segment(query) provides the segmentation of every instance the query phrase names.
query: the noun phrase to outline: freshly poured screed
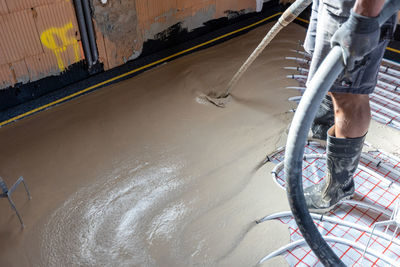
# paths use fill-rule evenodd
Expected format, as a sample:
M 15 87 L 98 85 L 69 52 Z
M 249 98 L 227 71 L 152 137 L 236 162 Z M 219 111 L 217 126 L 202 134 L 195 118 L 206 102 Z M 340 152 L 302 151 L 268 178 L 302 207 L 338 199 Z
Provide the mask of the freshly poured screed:
M 4 200 L 0 205 L 0 244 L 0 258 L 5 266 L 253 266 L 264 256 L 289 242 L 289 233 L 286 226 L 274 221 L 255 226 L 255 221 L 268 214 L 289 209 L 285 193 L 277 189 L 269 174 L 272 167 L 262 165 L 266 155 L 285 143 L 286 129 L 294 113 L 288 112 L 296 105 L 286 100 L 298 93 L 284 88 L 298 83 L 284 77 L 292 71 L 283 69 L 292 63 L 283 57 L 296 55 L 292 51 L 305 36 L 305 29 L 295 24 L 286 27 L 253 64 L 239 82 L 226 109 L 217 108 L 200 97 L 211 92 L 223 93 L 233 75 L 274 23 L 270 23 L 234 39 L 211 48 L 186 56 L 130 79 L 107 87 L 0 129 L 0 172 L 9 184 L 22 174 L 30 188 L 33 200 L 28 203 L 23 191 L 17 190 L 13 198 L 26 226 L 21 233 L 18 219 Z M 267 264 L 287 265 L 284 259 L 275 259 Z

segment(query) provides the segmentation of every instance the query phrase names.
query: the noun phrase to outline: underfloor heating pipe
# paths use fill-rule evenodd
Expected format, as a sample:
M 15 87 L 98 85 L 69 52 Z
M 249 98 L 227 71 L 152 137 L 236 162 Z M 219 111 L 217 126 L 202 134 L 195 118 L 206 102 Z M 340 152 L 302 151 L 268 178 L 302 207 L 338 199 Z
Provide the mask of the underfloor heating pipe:
M 378 99 L 381 101 L 389 103 L 396 107 L 400 106 L 400 101 L 394 101 L 394 99 L 400 99 L 400 95 L 394 93 L 387 88 L 399 87 L 387 83 L 382 81 L 378 81 L 374 91 L 375 92 L 370 94 L 371 98 L 371 105 L 375 107 L 375 109 L 380 109 L 384 110 L 388 113 L 393 115 L 393 118 L 400 117 L 400 115 L 396 112 L 383 106 L 376 102 L 374 98 Z M 295 79 L 299 78 L 301 79 L 305 79 L 308 77 L 303 75 L 297 75 L 293 74 L 285 76 L 288 78 Z M 296 69 L 301 72 L 304 71 L 309 71 L 299 67 L 285 67 L 285 69 Z M 287 89 L 295 89 L 304 91 L 307 88 L 303 87 L 287 87 Z M 288 99 L 291 101 L 297 101 L 302 97 L 293 97 Z M 398 82 L 400 78 L 395 78 Z M 393 97 L 391 99 L 387 97 L 387 96 Z
M 379 74 L 378 72 L 379 77 L 388 80 L 393 81 L 391 82 L 398 81 L 400 78 L 400 71 L 396 70 L 391 67 L 387 66 L 383 66 L 381 65 L 379 69 Z M 289 60 L 293 60 L 307 65 L 309 66 L 311 61 L 309 59 L 294 57 L 285 57 L 285 59 Z M 308 73 L 309 69 L 301 67 L 284 67 L 284 69 L 292 70 L 296 70 L 300 72 L 300 73 L 303 72 Z M 394 90 L 400 89 L 400 86 L 397 86 L 391 85 L 392 88 L 396 88 Z
M 400 76 L 400 71 L 394 69 L 390 66 L 385 66 L 381 65 L 380 67 L 380 71 L 383 73 L 386 73 L 391 74 L 396 76 Z M 298 50 L 291 49 L 291 52 L 293 52 L 303 56 L 303 58 L 297 58 L 297 59 L 301 59 L 303 63 L 307 63 L 307 65 L 310 61 L 311 55 L 306 52 Z M 382 63 L 387 64 L 394 65 L 392 66 L 400 67 L 400 64 L 394 61 L 387 59 L 383 58 L 382 61 Z M 295 57 L 285 57 L 288 59 L 296 59 Z
M 299 239 L 271 253 L 260 260 L 259 264 L 263 263 L 268 260 L 272 258 L 282 254 L 287 251 L 294 249 L 296 247 L 301 246 L 305 243 L 305 239 Z M 324 236 L 323 238 L 327 241 L 346 245 L 356 250 L 361 251 L 365 251 L 366 247 L 356 242 L 347 239 L 331 236 Z M 369 248 L 366 251 L 366 253 L 383 261 L 391 266 L 399 266 L 399 263 L 387 256 L 375 250 Z M 278 218 L 286 215 L 290 216 L 290 212 L 287 214 L 274 214 L 270 216 Z M 383 233 L 379 233 L 379 236 L 389 238 Z M 315 215 L 314 218 L 316 219 L 321 218 L 321 215 Z M 349 227 L 354 226 L 358 226 L 356 225 L 349 225 Z M 264 218 L 264 221 L 268 219 L 270 218 Z M 364 230 L 373 231 L 368 229 Z

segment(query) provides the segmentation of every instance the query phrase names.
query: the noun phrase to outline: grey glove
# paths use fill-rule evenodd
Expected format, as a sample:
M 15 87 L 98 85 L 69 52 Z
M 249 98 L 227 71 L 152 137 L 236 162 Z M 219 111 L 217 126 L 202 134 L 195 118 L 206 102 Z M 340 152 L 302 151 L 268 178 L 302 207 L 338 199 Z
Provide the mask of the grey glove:
M 380 34 L 380 29 L 378 20 L 378 16 L 373 18 L 360 15 L 351 10 L 351 13 L 349 18 L 334 34 L 331 39 L 331 46 L 340 45 L 343 51 L 343 57 L 346 68 L 350 71 L 354 69 L 355 62 L 363 59 L 365 55 L 366 55 L 376 48 L 379 42 Z

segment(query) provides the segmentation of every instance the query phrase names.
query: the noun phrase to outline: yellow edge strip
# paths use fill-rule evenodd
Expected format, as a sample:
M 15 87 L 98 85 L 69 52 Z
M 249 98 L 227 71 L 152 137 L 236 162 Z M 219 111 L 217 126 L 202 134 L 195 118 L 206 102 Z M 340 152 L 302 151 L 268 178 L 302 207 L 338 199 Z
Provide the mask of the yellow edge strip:
M 298 20 L 306 23 L 309 24 L 309 21 L 298 17 L 296 17 L 296 20 Z
M 37 108 L 31 110 L 27 112 L 11 118 L 7 120 L 0 123 L 0 127 L 1 127 L 9 123 L 17 120 L 47 108 L 77 96 L 101 86 L 114 81 L 132 74 L 142 70 L 158 64 L 183 54 L 201 47 L 237 33 L 255 26 L 282 14 L 282 11 L 275 14 L 245 27 L 223 35 L 203 43 L 169 56 L 146 65 L 136 69 L 130 71 L 97 84 L 77 92 L 57 100 Z
M 386 50 L 393 51 L 391 52 L 399 53 L 400 55 L 400 50 L 389 47 L 386 47 Z

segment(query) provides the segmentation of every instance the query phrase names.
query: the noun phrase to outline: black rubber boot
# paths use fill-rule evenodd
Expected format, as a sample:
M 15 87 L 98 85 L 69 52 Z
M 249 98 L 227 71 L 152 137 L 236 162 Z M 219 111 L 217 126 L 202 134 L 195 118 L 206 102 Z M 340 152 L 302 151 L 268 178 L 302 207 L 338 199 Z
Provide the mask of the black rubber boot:
M 324 213 L 332 209 L 341 200 L 350 198 L 354 193 L 355 190 L 353 176 L 357 168 L 360 158 L 365 138 L 365 135 L 358 138 L 337 138 L 329 134 L 334 131 L 334 126 L 328 131 L 327 146 L 327 166 L 325 179 L 318 184 L 312 186 L 305 189 L 304 192 L 306 202 L 310 212 L 320 213 Z
M 327 132 L 334 124 L 334 111 L 332 99 L 329 95 L 326 95 L 318 109 L 317 113 L 312 124 L 311 129 L 312 135 L 308 137 L 310 138 L 308 139 L 314 139 L 319 140 L 326 141 L 327 137 Z

